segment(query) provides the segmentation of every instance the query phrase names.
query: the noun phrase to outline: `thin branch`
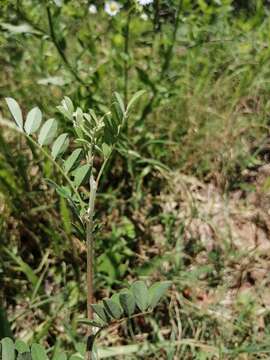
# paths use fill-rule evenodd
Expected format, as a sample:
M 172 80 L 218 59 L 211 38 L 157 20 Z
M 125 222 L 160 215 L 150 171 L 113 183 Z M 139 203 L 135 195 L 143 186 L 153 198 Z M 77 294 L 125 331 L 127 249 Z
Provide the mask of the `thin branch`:
M 87 319 L 92 321 L 93 317 L 93 310 L 91 305 L 95 302 L 94 299 L 94 247 L 93 222 L 95 206 L 95 202 L 97 189 L 97 183 L 94 178 L 93 173 L 94 154 L 95 148 L 95 141 L 93 140 L 90 147 L 87 158 L 90 166 L 91 172 L 89 183 L 90 192 L 89 196 L 89 200 L 86 219 L 86 233 L 87 255 L 87 263 L 86 267 L 87 275 Z M 95 334 L 93 334 L 92 327 L 89 327 L 88 332 L 87 345 L 85 359 L 90 360 L 92 359 L 92 351 L 93 343 L 95 338 Z M 95 130 L 92 138 L 95 139 Z
M 154 24 L 153 29 L 154 33 L 157 32 L 159 32 L 161 29 L 160 13 L 160 5 L 159 0 L 156 0 L 154 3 L 154 17 L 153 26 Z
M 87 214 L 86 226 L 87 254 L 87 318 L 92 321 L 93 317 L 93 310 L 91 304 L 95 303 L 94 302 L 94 247 L 93 224 L 93 220 L 95 204 L 96 194 L 97 188 L 97 184 L 92 174 L 91 174 L 89 183 L 90 187 L 90 191 L 89 204 Z M 89 327 L 88 332 L 88 342 L 90 342 L 87 347 L 86 359 L 91 360 L 92 354 L 91 356 L 92 351 L 91 344 L 93 341 L 92 327 Z
M 125 31 L 124 38 L 125 36 L 124 51 L 125 55 L 124 64 L 124 102 L 125 106 L 127 106 L 128 98 L 128 82 L 129 62 L 129 50 L 130 30 L 130 24 L 131 20 L 132 8 L 128 13 L 127 22 L 125 27 Z
M 27 14 L 22 7 L 19 1 L 17 1 L 17 12 L 20 17 L 29 24 L 36 30 L 42 34 L 43 35 L 47 35 L 54 45 L 58 52 L 66 67 L 78 82 L 80 83 L 88 89 L 89 87 L 87 83 L 78 75 L 71 65 L 61 47 L 57 40 L 54 28 L 52 16 L 51 11 L 48 5 L 46 6 L 47 18 L 48 18 L 49 30 L 50 34 L 48 35 L 47 32 L 37 25 L 33 20 L 29 18 Z M 33 35 L 38 36 L 38 33 Z
M 22 2 L 18 0 L 17 1 L 17 5 L 16 9 L 20 19 L 24 20 L 25 21 L 29 24 L 30 24 L 33 29 L 34 27 L 34 29 L 42 34 L 42 36 L 47 35 L 46 31 L 45 31 L 40 27 L 31 19 L 28 16 L 27 12 L 25 12 L 22 6 Z M 33 34 L 36 35 L 38 34 Z
M 46 7 L 49 29 L 50 33 L 50 37 L 54 45 L 63 61 L 65 65 L 79 83 L 80 83 L 87 88 L 88 88 L 88 86 L 78 75 L 69 62 L 66 56 L 57 40 L 55 32 L 54 27 L 53 21 L 50 8 L 48 4 Z
M 170 64 L 172 57 L 172 53 L 175 45 L 177 33 L 179 27 L 180 21 L 180 15 L 182 7 L 183 0 L 179 0 L 178 6 L 177 9 L 175 22 L 174 29 L 172 35 L 171 43 L 167 51 L 165 56 L 165 60 L 162 68 L 161 75 L 161 79 L 164 77 L 166 70 L 170 65 Z

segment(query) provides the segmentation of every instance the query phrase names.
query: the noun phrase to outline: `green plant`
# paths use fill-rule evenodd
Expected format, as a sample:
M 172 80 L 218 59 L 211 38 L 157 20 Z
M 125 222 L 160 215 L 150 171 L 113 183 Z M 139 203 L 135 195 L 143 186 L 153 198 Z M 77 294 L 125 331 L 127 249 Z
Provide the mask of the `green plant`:
M 20 340 L 16 340 L 15 342 L 11 339 L 6 337 L 1 340 L 0 345 L 0 359 L 3 360 L 48 360 L 45 348 L 39 344 L 35 343 L 29 346 L 24 342 Z M 67 360 L 67 355 L 63 352 L 55 351 L 52 356 L 52 360 Z M 70 357 L 70 360 L 78 360 L 82 358 L 75 354 Z
M 72 134 L 62 133 L 56 138 L 58 130 L 58 123 L 54 118 L 49 119 L 42 124 L 42 113 L 38 107 L 31 109 L 28 113 L 24 122 L 20 105 L 12 98 L 6 98 L 7 105 L 13 117 L 19 132 L 23 134 L 32 145 L 37 146 L 40 150 L 55 166 L 65 181 L 65 185 L 60 185 L 48 180 L 60 196 L 66 199 L 77 217 L 85 233 L 87 252 L 87 319 L 82 321 L 89 325 L 86 355 L 87 360 L 95 358 L 92 353 L 94 341 L 99 332 L 105 327 L 116 321 L 123 321 L 155 307 L 170 285 L 170 282 L 156 283 L 148 290 L 144 282 L 139 281 L 132 284 L 130 289 L 123 291 L 109 299 L 104 299 L 102 304 L 94 304 L 94 243 L 95 231 L 94 214 L 96 197 L 99 183 L 105 168 L 117 144 L 121 139 L 121 130 L 125 127 L 131 108 L 143 92 L 139 91 L 132 98 L 126 107 L 119 94 L 115 92 L 115 98 L 110 111 L 99 117 L 92 108 L 86 113 L 80 108 L 75 108 L 70 98 L 65 97 L 57 110 L 72 124 L 73 128 Z M 66 159 L 63 155 L 68 151 L 69 145 L 73 149 Z M 100 329 L 96 332 L 92 329 L 96 327 Z M 88 184 L 88 190 L 82 185 Z M 95 312 L 97 318 L 93 317 Z M 38 136 L 34 135 L 38 131 Z
M 88 338 L 86 351 L 81 350 L 86 359 L 98 359 L 98 355 L 93 346 L 95 339 L 103 329 L 117 322 L 129 321 L 136 316 L 141 316 L 152 311 L 169 288 L 171 284 L 170 282 L 159 282 L 154 284 L 148 289 L 146 285 L 143 281 L 137 281 L 132 284 L 129 289 L 125 289 L 118 293 L 115 293 L 111 298 L 105 299 L 100 303 L 90 305 L 95 314 L 94 319 L 82 319 L 78 322 L 99 329 Z M 18 340 L 14 343 L 11 339 L 6 337 L 1 340 L 0 345 L 0 360 L 49 360 L 44 348 L 39 344 L 33 344 L 31 348 L 22 341 Z M 66 353 L 61 351 L 53 350 L 52 360 L 63 360 L 67 359 Z M 78 360 L 82 358 L 80 354 L 70 356 L 70 360 Z

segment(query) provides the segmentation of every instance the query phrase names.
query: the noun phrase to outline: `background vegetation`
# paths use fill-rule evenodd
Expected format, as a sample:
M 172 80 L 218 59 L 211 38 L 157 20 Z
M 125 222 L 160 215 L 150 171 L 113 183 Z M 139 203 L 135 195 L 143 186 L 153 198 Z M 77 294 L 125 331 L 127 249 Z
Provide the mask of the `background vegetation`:
M 114 90 L 122 94 L 126 102 L 137 90 L 147 90 L 129 120 L 125 139 L 108 165 L 98 198 L 96 218 L 103 223 L 97 239 L 96 258 L 96 297 L 110 296 L 116 290 L 134 279 L 157 280 L 171 280 L 174 285 L 167 299 L 152 316 L 134 321 L 134 336 L 130 336 L 125 326 L 113 327 L 98 340 L 102 349 L 110 348 L 111 353 L 104 351 L 104 357 L 155 359 L 268 359 L 270 350 L 269 283 L 269 149 L 270 8 L 268 1 L 197 0 L 156 0 L 151 4 L 139 6 L 137 2 L 121 1 L 120 11 L 113 16 L 104 11 L 104 2 L 79 0 L 67 1 L 1 0 L 0 19 L 0 97 L 15 97 L 25 110 L 38 105 L 46 116 L 58 118 L 63 130 L 70 132 L 69 123 L 55 110 L 64 95 L 69 96 L 77 106 L 102 112 L 108 110 Z M 0 141 L 0 325 L 0 336 L 13 335 L 29 342 L 42 342 L 49 351 L 53 346 L 80 353 L 85 331 L 77 322 L 84 312 L 86 295 L 84 234 L 78 224 L 75 232 L 70 224 L 76 222 L 65 201 L 57 196 L 41 175 L 61 182 L 61 176 L 35 148 L 30 149 L 22 137 L 1 124 Z M 5 103 L 0 101 L 1 120 L 9 117 Z

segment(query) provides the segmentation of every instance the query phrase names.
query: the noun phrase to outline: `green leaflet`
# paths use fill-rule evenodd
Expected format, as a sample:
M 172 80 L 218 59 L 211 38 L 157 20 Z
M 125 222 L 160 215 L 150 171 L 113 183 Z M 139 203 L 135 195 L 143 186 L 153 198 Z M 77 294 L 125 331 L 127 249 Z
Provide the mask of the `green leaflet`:
M 111 296 L 111 300 L 112 300 L 116 303 L 121 306 L 120 302 L 120 298 L 119 293 L 116 293 Z
M 105 159 L 109 158 L 110 155 L 112 151 L 112 147 L 105 143 L 103 143 L 102 146 L 102 151 Z
M 57 186 L 56 188 L 56 192 L 61 196 L 64 198 L 69 200 L 72 201 L 72 194 L 70 188 L 66 186 Z
M 23 353 L 19 353 L 17 357 L 17 360 L 32 360 L 31 353 L 29 352 L 25 352 Z
M 115 319 L 120 319 L 123 313 L 123 310 L 119 304 L 111 299 L 105 299 L 103 300 L 104 306 L 105 308 L 110 315 Z
M 117 123 L 117 124 L 121 126 L 123 122 L 123 119 L 125 116 L 123 113 L 121 108 L 118 102 L 117 101 L 113 103 L 112 106 L 111 112 L 113 117 L 116 119 Z
M 45 179 L 56 191 L 60 196 L 71 201 L 72 201 L 72 194 L 71 189 L 67 186 L 60 186 L 53 181 L 54 180 L 49 179 Z
M 20 255 L 16 254 L 15 254 L 7 248 L 4 248 L 4 250 L 13 260 L 19 267 L 19 271 L 23 272 L 34 289 L 38 282 L 38 277 L 30 266 L 25 262 L 23 260 Z
M 67 159 L 64 163 L 64 169 L 65 173 L 68 173 L 72 168 L 75 164 L 79 158 L 82 152 L 82 150 L 83 149 L 79 148 L 75 150 L 74 150 L 70 156 Z
M 120 303 L 125 313 L 128 317 L 132 316 L 135 310 L 135 305 L 136 307 L 135 300 L 132 293 L 130 291 L 126 290 L 125 292 L 120 293 L 119 297 L 120 301 Z
M 27 134 L 29 135 L 37 131 L 39 128 L 41 124 L 42 116 L 41 110 L 37 107 L 32 108 L 27 115 L 25 123 L 24 128 Z
M 125 108 L 123 100 L 118 92 L 115 92 L 114 94 L 118 104 L 119 104 L 119 106 L 122 112 L 122 115 L 126 114 L 125 113 Z
M 64 97 L 64 101 L 63 101 L 65 105 L 64 105 L 67 109 L 70 114 L 73 114 L 74 110 L 74 107 L 72 102 L 70 98 L 66 96 Z
M 20 107 L 16 100 L 12 98 L 9 97 L 5 98 L 5 99 L 9 109 L 17 125 L 22 131 L 23 129 L 23 121 L 22 112 Z
M 16 340 L 15 344 L 15 348 L 19 353 L 23 353 L 30 352 L 29 346 L 27 344 L 20 340 Z
M 27 33 L 31 34 L 39 34 L 39 32 L 33 29 L 30 24 L 25 23 L 17 25 L 15 25 L 8 23 L 2 23 L 1 21 L 1 27 L 13 34 L 23 34 Z
M 157 305 L 160 300 L 162 296 L 164 296 L 167 291 L 171 285 L 171 282 L 169 281 L 165 281 L 163 282 L 158 282 L 152 285 L 149 290 L 149 302 L 151 307 L 153 308 Z
M 61 103 L 61 105 L 56 108 L 64 115 L 64 116 L 70 120 L 72 120 L 74 111 L 74 107 L 72 102 L 70 98 L 66 96 L 65 96 Z
M 53 357 L 53 359 L 51 360 L 67 360 L 67 355 L 65 353 L 61 353 L 57 352 Z
M 56 135 L 58 126 L 57 121 L 54 119 L 50 119 L 45 122 L 40 131 L 38 139 L 38 143 L 42 146 L 45 145 L 49 145 L 53 140 Z
M 52 147 L 52 155 L 53 159 L 55 159 L 60 155 L 64 153 L 68 147 L 69 143 L 68 133 L 63 133 L 56 139 Z
M 127 106 L 127 111 L 128 113 L 131 108 L 136 102 L 145 92 L 145 90 L 141 90 L 137 92 L 133 95 L 133 96 L 129 102 Z
M 90 166 L 89 164 L 85 164 L 85 165 L 80 166 L 76 169 L 73 171 L 74 181 L 75 186 L 78 187 L 84 182 L 85 182 L 90 173 Z
M 135 281 L 131 286 L 131 292 L 132 292 L 136 302 L 136 304 L 141 311 L 143 312 L 147 310 L 149 304 L 148 291 L 146 284 L 142 281 Z
M 63 226 L 63 227 L 65 231 L 68 236 L 71 236 L 72 232 L 72 221 L 69 207 L 68 207 L 66 199 L 64 197 L 60 197 L 60 203 L 59 205 L 60 209 L 60 213 Z M 69 200 L 71 199 L 71 195 L 67 195 Z
M 98 316 L 98 317 L 106 323 L 108 322 L 108 317 L 105 311 L 105 308 L 100 304 L 93 304 L 91 305 L 93 310 Z
M 1 340 L 2 348 L 2 359 L 5 360 L 15 360 L 15 347 L 13 342 L 12 339 L 8 338 L 4 338 Z
M 39 344 L 33 344 L 31 348 L 31 350 L 32 360 L 49 360 L 46 354 L 46 352 L 44 348 Z
M 84 114 L 85 119 L 89 122 L 89 126 L 90 125 L 92 124 L 92 120 L 91 122 L 92 118 L 94 120 L 94 124 L 97 125 L 98 123 L 98 119 L 94 110 L 93 109 L 89 109 L 89 111 L 90 117 L 88 114 Z

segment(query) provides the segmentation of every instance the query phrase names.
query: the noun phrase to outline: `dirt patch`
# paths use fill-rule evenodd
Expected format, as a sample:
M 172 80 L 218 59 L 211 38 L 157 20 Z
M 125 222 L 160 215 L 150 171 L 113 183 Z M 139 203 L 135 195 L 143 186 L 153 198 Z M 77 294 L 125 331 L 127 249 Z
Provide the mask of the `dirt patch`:
M 185 244 L 199 244 L 200 248 L 187 265 L 186 270 L 191 272 L 208 265 L 211 254 L 214 253 L 222 258 L 223 263 L 217 271 L 219 277 L 214 286 L 210 284 L 209 278 L 202 276 L 193 284 L 187 287 L 185 296 L 203 312 L 228 322 L 239 318 L 239 313 L 250 306 L 252 317 L 257 318 L 256 326 L 259 333 L 264 327 L 264 315 L 269 311 L 270 305 L 269 297 L 270 243 L 270 202 L 266 186 L 270 172 L 270 167 L 264 166 L 253 173 L 245 173 L 244 175 L 251 191 L 239 190 L 226 194 L 221 192 L 212 184 L 202 183 L 195 178 L 178 173 L 172 173 L 170 190 L 162 194 L 160 201 L 164 213 L 175 218 L 175 237 L 179 232 L 179 228 L 183 227 L 182 250 L 186 252 Z
M 247 180 L 252 175 L 252 185 L 249 181 L 251 191 L 239 190 L 227 194 L 221 193 L 219 189 L 212 184 L 202 183 L 195 178 L 178 173 L 173 173 L 171 179 L 171 190 L 161 195 L 161 202 L 164 213 L 168 213 L 173 214 L 179 223 L 184 223 L 185 232 L 184 236 L 186 240 L 194 238 L 201 241 L 201 242 L 209 252 L 218 245 L 223 248 L 228 246 L 240 250 L 246 250 L 250 251 L 255 250 L 263 252 L 270 249 L 270 196 L 266 187 L 270 173 L 270 166 L 262 166 L 255 174 L 246 174 Z

